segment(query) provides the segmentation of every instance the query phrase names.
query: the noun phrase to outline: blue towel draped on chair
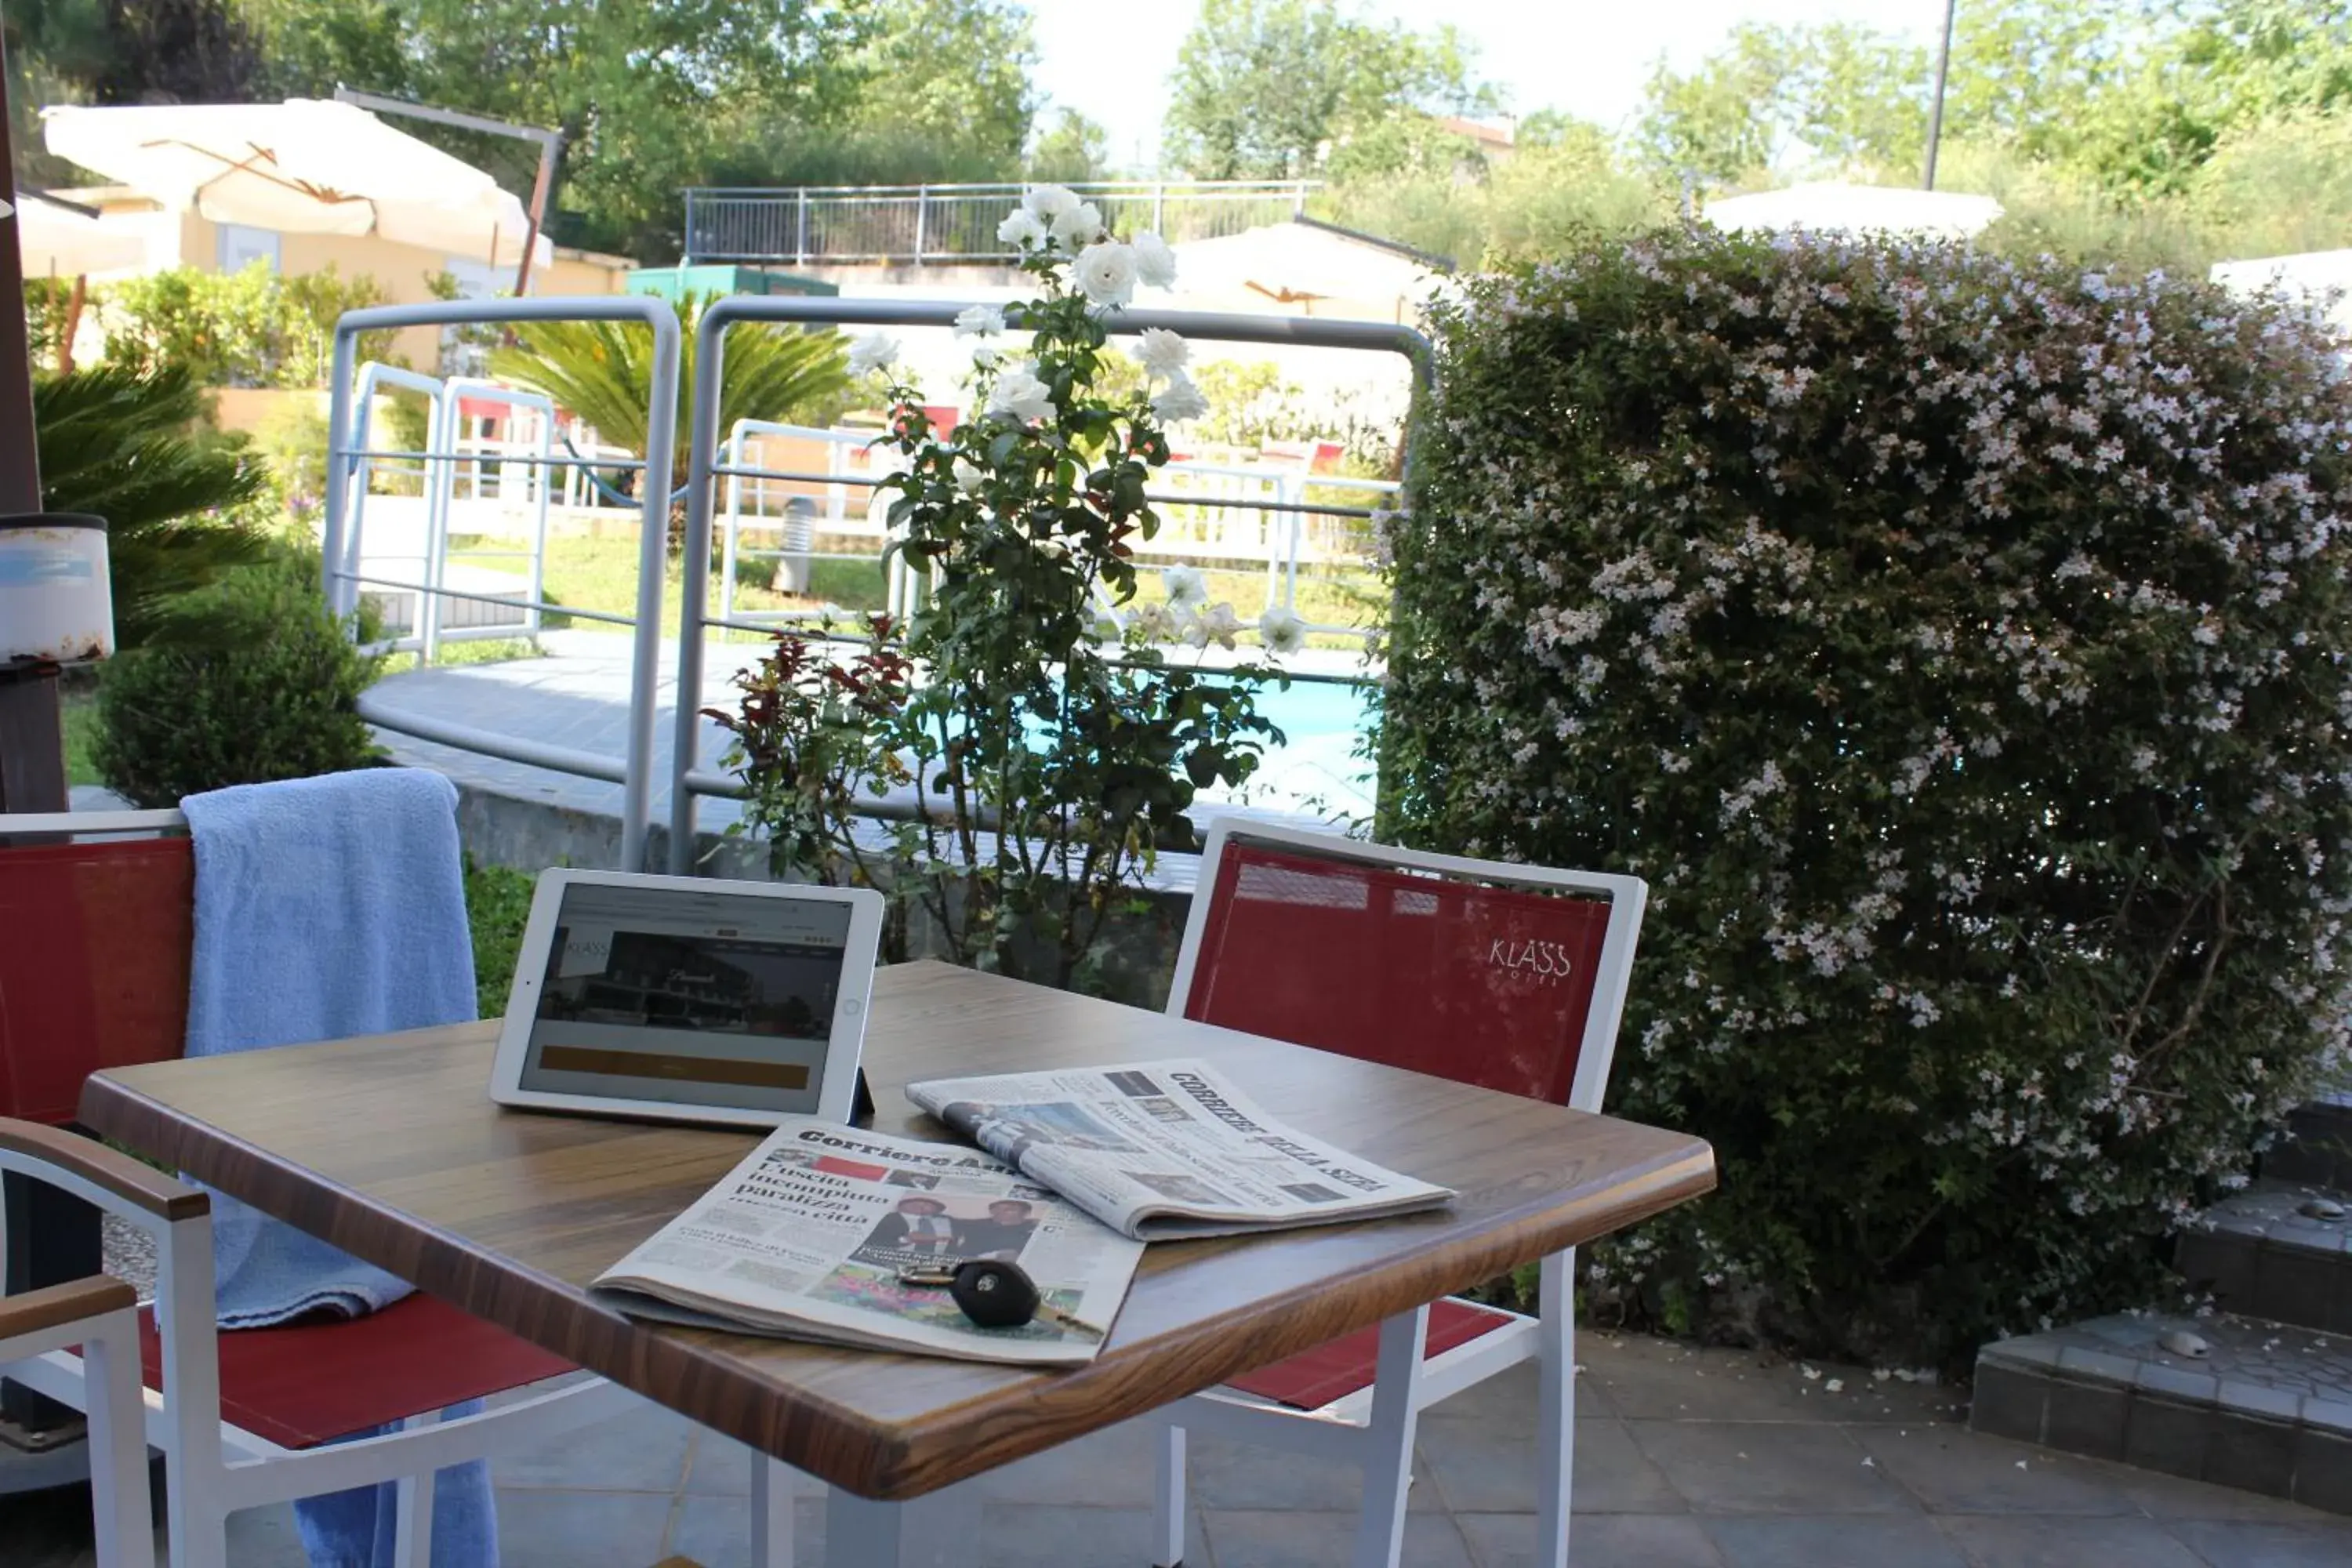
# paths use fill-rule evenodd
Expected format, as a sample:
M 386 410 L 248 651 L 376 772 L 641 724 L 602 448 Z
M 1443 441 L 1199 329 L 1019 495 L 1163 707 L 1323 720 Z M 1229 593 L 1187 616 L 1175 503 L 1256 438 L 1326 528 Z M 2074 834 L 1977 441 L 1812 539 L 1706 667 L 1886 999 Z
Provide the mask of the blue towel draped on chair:
M 220 790 L 184 798 L 196 869 L 187 1054 L 205 1056 L 468 1021 L 476 1016 L 475 982 L 452 785 L 437 773 L 413 769 L 377 769 Z M 385 1307 L 412 1291 L 406 1282 L 219 1194 L 213 1194 L 218 1319 L 226 1329 L 267 1326 L 322 1310 L 350 1317 Z M 386 1568 L 391 1559 L 394 1487 L 389 1483 L 299 1501 L 295 1510 L 314 1568 Z M 478 1462 L 441 1471 L 436 1482 L 431 1561 L 436 1568 L 496 1568 L 496 1523 L 486 1465 Z

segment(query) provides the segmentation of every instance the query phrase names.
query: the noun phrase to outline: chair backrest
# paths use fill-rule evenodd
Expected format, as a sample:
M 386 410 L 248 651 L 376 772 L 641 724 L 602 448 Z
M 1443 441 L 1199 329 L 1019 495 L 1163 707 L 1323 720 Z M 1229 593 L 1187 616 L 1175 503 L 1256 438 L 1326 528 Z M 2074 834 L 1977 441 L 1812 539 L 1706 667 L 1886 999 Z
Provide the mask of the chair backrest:
M 178 813 L 0 816 L 0 1116 L 59 1125 L 72 1121 L 88 1074 L 102 1068 L 177 1058 L 184 1051 L 194 922 L 194 859 L 185 833 L 152 837 L 180 819 Z M 77 841 L 23 841 L 21 835 L 71 831 Z
M 1595 1111 L 1604 1092 L 1647 889 L 1641 879 L 1437 856 L 1224 817 L 1212 827 L 1167 1010 L 1185 1017 Z

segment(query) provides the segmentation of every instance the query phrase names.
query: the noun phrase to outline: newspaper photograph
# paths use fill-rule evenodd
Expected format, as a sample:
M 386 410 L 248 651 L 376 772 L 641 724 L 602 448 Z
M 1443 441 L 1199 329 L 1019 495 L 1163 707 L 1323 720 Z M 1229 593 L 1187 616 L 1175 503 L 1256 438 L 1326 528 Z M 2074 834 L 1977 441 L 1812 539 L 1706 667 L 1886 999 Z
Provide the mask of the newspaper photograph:
M 1025 1175 L 981 1152 L 957 1145 L 924 1142 L 799 1116 L 788 1120 L 709 1193 L 593 1282 L 593 1293 L 635 1316 L 875 1348 L 1015 1363 L 1075 1364 L 1093 1360 L 1128 1290 L 1142 1249 Z M 1018 1328 L 984 1329 L 968 1320 L 945 1289 L 907 1282 L 906 1274 L 934 1274 L 979 1258 L 1015 1262 L 1033 1279 L 1044 1302 L 1082 1326 L 1056 1323 L 1048 1312 Z
M 982 1148 L 1124 1235 L 1140 1240 L 1187 1238 L 1369 1218 L 1439 1206 L 1454 1196 L 1451 1191 L 1370 1163 L 1277 1121 L 1247 1100 L 1225 1076 L 1202 1060 L 1177 1059 L 1129 1066 L 935 1080 L 907 1086 L 908 1099 Z

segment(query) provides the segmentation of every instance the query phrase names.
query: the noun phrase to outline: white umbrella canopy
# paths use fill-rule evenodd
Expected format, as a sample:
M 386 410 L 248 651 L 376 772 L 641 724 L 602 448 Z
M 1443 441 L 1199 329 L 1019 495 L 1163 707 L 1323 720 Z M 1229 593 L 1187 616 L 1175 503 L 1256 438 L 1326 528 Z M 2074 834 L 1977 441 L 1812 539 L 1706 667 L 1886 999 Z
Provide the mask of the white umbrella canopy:
M 1985 229 L 2003 214 L 2001 205 L 1993 197 L 1959 193 L 1821 182 L 1707 202 L 1703 215 L 1711 225 L 1727 230 L 1786 231 L 1855 234 L 1912 234 L 1964 240 Z
M 142 237 L 104 226 L 93 211 L 33 193 L 19 193 L 16 208 L 24 277 L 65 277 L 136 268 L 146 260 L 146 245 Z
M 279 104 L 57 107 L 42 110 L 47 151 L 168 205 L 191 206 L 206 220 L 294 233 L 368 235 L 505 267 L 520 261 L 529 221 L 520 201 L 480 170 L 386 124 L 357 106 L 328 100 L 291 100 Z M 544 266 L 551 251 L 542 237 L 532 262 Z

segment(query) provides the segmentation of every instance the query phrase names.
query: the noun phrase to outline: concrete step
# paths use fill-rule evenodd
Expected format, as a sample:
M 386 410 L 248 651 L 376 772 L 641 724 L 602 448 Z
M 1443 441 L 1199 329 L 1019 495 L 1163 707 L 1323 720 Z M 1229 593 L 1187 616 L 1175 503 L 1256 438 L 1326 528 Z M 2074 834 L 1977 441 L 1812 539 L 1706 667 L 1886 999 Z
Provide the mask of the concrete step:
M 2352 1092 L 2315 1100 L 2289 1114 L 2287 1128 L 2289 1136 L 2262 1156 L 2259 1170 L 2265 1180 L 2331 1188 L 2340 1192 L 2352 1192 Z
M 2192 1289 L 2212 1291 L 2217 1306 L 2227 1312 L 2341 1335 L 2352 1335 L 2352 1199 L 2338 1190 L 2267 1180 L 2211 1207 L 2184 1228 L 2176 1242 L 2175 1265 Z
M 2352 1338 L 2225 1314 L 2204 1318 L 2150 1314 L 2123 1314 L 1987 1345 L 1978 1355 L 1970 1426 L 1978 1431 L 2181 1477 L 2273 1495 L 2336 1512 L 2352 1513 Z M 2205 1347 L 2201 1356 L 2167 1346 L 2167 1335 L 2191 1334 Z

